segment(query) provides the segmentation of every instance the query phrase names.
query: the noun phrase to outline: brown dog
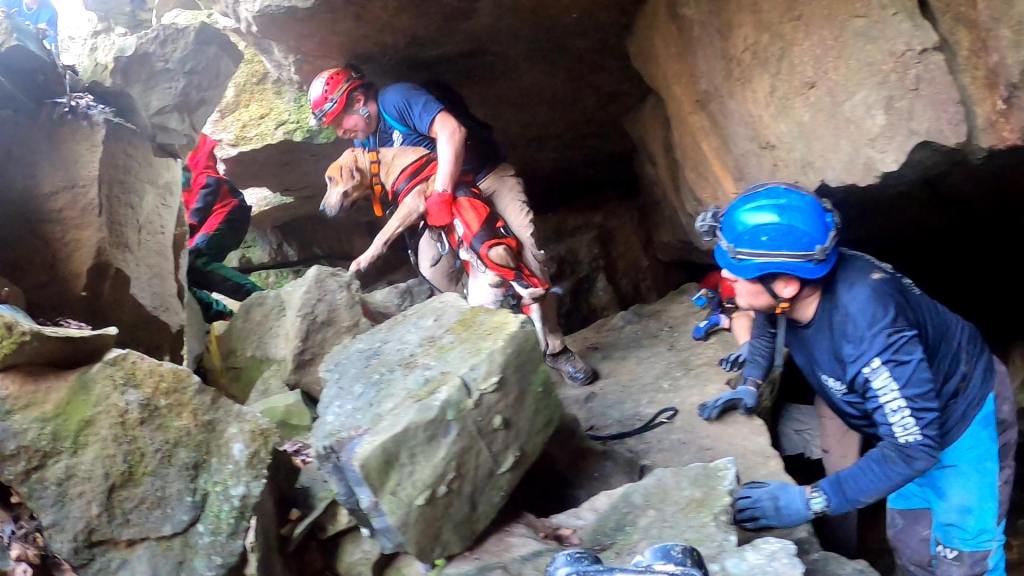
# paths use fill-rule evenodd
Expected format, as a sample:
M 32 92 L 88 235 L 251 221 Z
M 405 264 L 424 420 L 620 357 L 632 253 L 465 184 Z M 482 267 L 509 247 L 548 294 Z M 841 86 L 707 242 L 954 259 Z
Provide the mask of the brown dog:
M 332 217 L 373 195 L 370 173 L 370 162 L 365 149 L 349 148 L 325 172 L 327 189 L 319 210 L 327 216 Z M 410 191 L 365 252 L 353 261 L 348 269 L 353 272 L 365 269 L 383 254 L 404 229 L 418 224 L 425 216 L 425 199 L 434 188 L 434 178 L 432 177 Z M 508 283 L 482 265 L 477 257 L 467 248 L 463 247 L 459 253 L 460 258 L 470 263 L 467 281 L 467 299 L 471 305 L 480 305 L 495 308 L 500 306 Z M 387 187 L 396 179 L 400 172 L 428 151 L 422 147 L 388 147 L 379 149 L 381 180 Z M 539 306 L 532 305 L 546 294 L 546 290 L 538 288 L 525 288 L 512 283 L 535 325 L 543 349 L 545 345 Z M 519 255 L 504 245 L 497 245 L 488 250 L 487 257 L 502 267 L 515 268 L 519 263 Z
M 327 189 L 319 210 L 328 217 L 333 217 L 372 195 L 369 160 L 364 149 L 350 148 L 329 166 L 325 174 Z M 422 147 L 388 147 L 379 149 L 381 180 L 386 186 L 393 182 L 403 169 L 428 151 Z M 384 251 L 405 226 L 397 230 L 388 230 L 393 221 L 397 226 L 403 223 L 392 217 L 370 246 L 378 244 L 379 251 L 369 250 L 354 261 L 351 270 L 363 270 Z M 432 177 L 409 193 L 402 205 L 412 202 L 418 220 L 423 218 L 425 197 L 433 188 L 434 178 Z M 503 267 L 514 268 L 518 262 L 518 256 L 504 246 L 495 246 L 487 256 Z M 373 256 L 366 260 L 362 256 Z

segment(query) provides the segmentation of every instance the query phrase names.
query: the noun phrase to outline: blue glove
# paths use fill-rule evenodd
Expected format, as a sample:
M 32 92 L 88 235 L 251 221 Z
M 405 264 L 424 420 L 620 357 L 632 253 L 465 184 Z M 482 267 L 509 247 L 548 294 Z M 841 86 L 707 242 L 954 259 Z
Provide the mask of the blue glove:
M 722 369 L 728 372 L 737 372 L 743 368 L 749 352 L 749 341 L 738 347 L 735 351 L 720 359 L 719 364 Z
M 709 289 L 705 289 L 698 291 L 695 295 L 691 297 L 691 300 L 698 309 L 703 309 L 708 305 L 709 299 Z
M 750 385 L 740 385 L 736 389 L 725 392 L 708 401 L 701 403 L 698 407 L 698 414 L 705 420 L 709 421 L 716 420 L 726 412 L 739 409 L 745 414 L 750 414 L 756 409 L 758 398 L 758 390 Z
M 789 528 L 809 522 L 813 516 L 808 503 L 806 491 L 804 487 L 786 482 L 764 482 L 757 481 L 744 484 L 735 500 L 735 525 L 747 530 L 756 530 L 772 528 Z
M 711 313 L 706 319 L 700 322 L 693 328 L 692 337 L 695 341 L 707 341 L 712 333 L 722 329 L 721 315 L 716 313 Z

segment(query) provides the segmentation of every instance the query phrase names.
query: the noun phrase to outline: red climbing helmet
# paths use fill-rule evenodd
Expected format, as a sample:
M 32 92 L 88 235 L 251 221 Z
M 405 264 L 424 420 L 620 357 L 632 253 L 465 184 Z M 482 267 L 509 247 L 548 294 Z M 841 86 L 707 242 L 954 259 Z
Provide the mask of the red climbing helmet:
M 310 84 L 308 95 L 309 102 L 315 124 L 319 126 L 329 125 L 345 108 L 348 97 L 352 90 L 366 83 L 362 72 L 353 66 L 348 65 L 344 67 L 325 70 L 318 74 Z

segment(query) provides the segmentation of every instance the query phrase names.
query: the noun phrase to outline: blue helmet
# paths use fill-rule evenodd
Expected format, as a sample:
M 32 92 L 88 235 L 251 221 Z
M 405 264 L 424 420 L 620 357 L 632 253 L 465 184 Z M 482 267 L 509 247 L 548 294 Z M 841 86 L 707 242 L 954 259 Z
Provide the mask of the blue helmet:
M 792 275 L 804 279 L 818 279 L 827 274 L 834 266 L 838 257 L 836 243 L 838 238 L 839 218 L 828 202 L 793 184 L 772 182 L 753 186 L 740 195 L 723 211 L 714 207 L 700 215 L 697 220 L 697 229 L 706 240 L 717 238 L 718 243 L 714 251 L 716 261 L 723 268 L 743 279 L 752 279 L 768 274 L 776 273 Z

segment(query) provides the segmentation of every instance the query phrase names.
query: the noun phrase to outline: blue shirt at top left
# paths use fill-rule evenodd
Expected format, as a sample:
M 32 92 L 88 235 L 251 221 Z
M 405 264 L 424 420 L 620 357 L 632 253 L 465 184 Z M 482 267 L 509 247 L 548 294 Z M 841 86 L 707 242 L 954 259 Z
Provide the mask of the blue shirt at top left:
M 58 22 L 58 14 L 50 0 L 38 0 L 33 8 L 31 0 L 0 0 L 0 7 L 12 13 L 32 27 L 37 27 L 44 24 L 49 31 L 44 41 L 50 49 L 57 46 Z

